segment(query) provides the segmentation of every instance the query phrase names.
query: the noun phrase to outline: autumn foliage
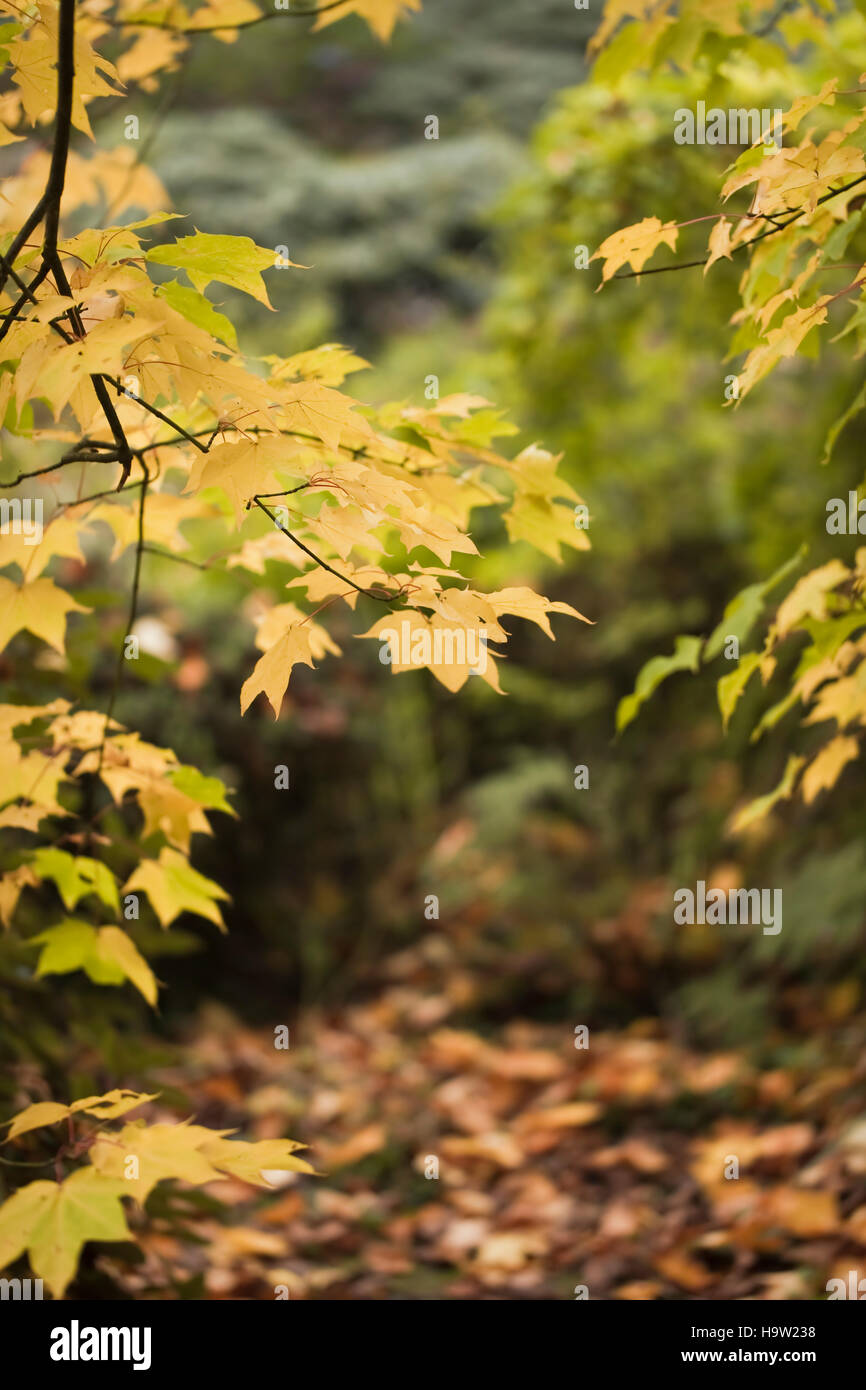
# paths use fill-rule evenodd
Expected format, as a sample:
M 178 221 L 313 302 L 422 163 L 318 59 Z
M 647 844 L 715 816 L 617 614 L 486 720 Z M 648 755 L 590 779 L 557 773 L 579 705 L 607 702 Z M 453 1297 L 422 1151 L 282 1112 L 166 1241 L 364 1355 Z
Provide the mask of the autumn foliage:
M 208 621 L 219 628 L 247 585 L 233 711 L 279 722 L 308 667 L 321 682 L 350 663 L 344 635 L 376 645 L 383 682 L 422 666 L 449 696 L 509 691 L 507 658 L 528 632 L 589 634 L 595 608 L 538 592 L 523 556 L 542 569 L 588 549 L 587 507 L 560 455 L 539 443 L 503 448 L 518 429 L 488 397 L 469 389 L 382 404 L 364 356 L 339 342 L 292 348 L 292 316 L 273 310 L 274 285 L 317 274 L 260 235 L 174 229 L 185 215 L 131 142 L 95 142 L 91 114 L 161 88 L 206 33 L 231 46 L 260 24 L 327 29 L 354 15 L 384 44 L 421 0 L 332 0 L 304 11 L 239 0 L 38 0 L 23 6 L 1 0 L 0 409 L 4 477 L 0 542 L 0 653 L 11 690 L 0 710 L 0 916 L 12 1027 L 31 1028 L 1 1149 L 0 1269 L 24 1260 L 56 1299 L 73 1287 L 86 1245 L 138 1244 L 139 1274 L 105 1263 L 125 1290 L 159 1287 L 159 1258 L 192 1281 L 198 1244 L 213 1243 L 216 1296 L 235 1287 L 219 1263 L 241 1262 L 245 1290 L 277 1279 L 305 1297 L 332 1286 L 360 1297 L 394 1296 L 416 1269 L 456 1268 L 458 1298 L 501 1287 L 571 1297 L 573 1251 L 615 1297 L 816 1297 L 820 1286 L 796 1262 L 845 1271 L 848 1245 L 866 1243 L 857 1191 L 863 1128 L 844 1132 L 831 1106 L 857 1074 L 856 1037 L 846 1035 L 824 1080 L 811 1083 L 803 1061 L 763 1070 L 734 1048 L 706 1057 L 663 1027 L 656 979 L 719 956 L 704 937 L 671 947 L 658 876 L 628 884 L 615 916 L 601 909 L 578 944 L 560 927 L 568 909 L 535 892 L 537 863 L 579 862 L 584 879 L 555 886 L 570 905 L 593 875 L 592 833 L 534 810 L 560 776 L 541 756 L 486 786 L 426 847 L 439 892 L 457 904 L 453 937 L 409 947 L 382 968 L 376 1003 L 350 1007 L 338 1027 L 316 1017 L 329 1085 L 318 1095 L 302 1052 L 293 1093 L 269 1036 L 211 1017 L 189 1047 L 194 1077 L 143 1060 L 133 1085 L 118 1048 L 144 1005 L 159 1015 L 159 953 L 184 949 L 181 918 L 223 934 L 230 894 L 195 858 L 222 816 L 242 832 L 228 779 L 145 736 L 136 697 L 148 657 L 141 602 L 150 575 L 208 574 Z M 862 220 L 866 182 L 866 19 L 863 5 L 712 4 L 702 0 L 607 0 L 591 45 L 586 92 L 554 111 L 543 131 L 529 218 L 546 205 L 558 254 L 582 234 L 565 208 L 590 142 L 575 127 L 627 119 L 654 131 L 680 81 L 693 101 L 751 83 L 762 108 L 779 101 L 781 145 L 757 139 L 721 167 L 712 204 L 637 207 L 633 187 L 601 190 L 595 217 L 610 221 L 584 268 L 603 304 L 629 293 L 646 305 L 667 275 L 693 276 L 691 299 L 713 315 L 730 276 L 727 419 L 740 418 L 788 368 L 831 342 L 857 360 L 866 346 Z M 866 546 L 814 561 L 797 535 L 786 558 L 723 599 L 715 622 L 676 634 L 672 654 L 656 651 L 605 710 L 605 737 L 631 738 L 669 685 L 713 671 L 720 738 L 734 727 L 750 746 L 775 744 L 782 779 L 742 789 L 718 837 L 757 856 L 781 818 L 827 804 L 861 756 L 866 713 Z M 464 1006 L 503 1001 L 499 970 L 548 1005 L 556 989 L 629 1025 L 599 1030 L 588 1058 L 547 1023 L 510 1023 L 499 1043 L 445 1021 Z M 572 328 L 554 282 L 548 321 L 541 310 L 545 257 L 529 254 L 498 309 L 516 381 L 546 381 L 547 334 L 564 358 Z M 398 1152 L 421 1182 L 432 1113 L 447 1128 L 437 1141 L 448 1198 L 402 1211 L 373 1187 Z M 794 984 L 782 1004 L 823 1026 L 852 1017 L 858 990 L 848 979 L 828 983 L 819 1008 Z M 566 695 L 551 684 L 535 695 L 534 724 L 572 719 L 583 697 L 572 641 Z M 291 1220 L 333 1265 L 284 1270 L 270 1224 Z M 603 455 L 588 382 L 556 410 Z M 94 1087 L 63 1084 L 65 1027 L 84 1051 Z M 825 465 L 866 407 L 863 385 L 826 433 Z M 245 303 L 269 316 L 272 341 L 245 351 Z M 227 1185 L 238 1221 L 209 1225 L 211 1184 Z M 835 1145 L 814 1183 L 797 1177 L 827 1127 Z M 169 578 L 154 607 L 207 606 Z M 719 1174 L 732 1148 L 748 1170 L 734 1200 Z M 790 1240 L 797 1268 L 745 1273 Z M 257 1199 L 300 1173 L 324 1199 L 290 1187 L 268 1210 Z M 682 739 L 697 762 L 712 736 L 697 719 Z M 202 692 L 209 668 L 198 655 L 185 671 L 189 692 Z M 400 909 L 412 846 L 388 886 Z M 366 1223 L 382 1225 L 360 1268 L 345 1269 L 366 1241 Z M 592 831 L 617 817 L 609 785 Z M 650 777 L 626 798 L 654 808 Z M 341 1188 L 341 1172 L 367 1162 L 364 1178 Z M 711 1263 L 725 1242 L 735 1253 L 721 1273 Z M 687 1134 L 674 1120 L 687 1107 L 700 1117 Z M 753 945 L 742 956 L 754 978 L 763 961 Z M 720 853 L 717 881 L 740 881 Z M 582 1181 L 604 1215 L 595 1229 Z M 731 1097 L 759 1118 L 730 1118 Z
M 247 0 L 219 0 L 199 8 L 47 1 L 27 8 L 3 5 L 2 55 L 11 81 L 3 101 L 2 141 L 26 151 L 4 183 L 0 405 L 12 459 L 27 459 L 9 493 L 29 504 L 42 478 L 51 482 L 39 535 L 14 525 L 0 542 L 1 644 L 43 644 L 62 659 L 89 607 L 75 580 L 92 546 L 106 547 L 131 595 L 107 709 L 82 708 L 79 701 L 3 705 L 2 829 L 8 846 L 1 905 L 6 929 L 15 933 L 21 894 L 37 898 L 45 925 L 25 938 L 34 979 L 83 972 L 94 984 L 135 988 L 156 1008 L 159 984 L 128 923 L 138 919 L 139 895 L 163 930 L 185 911 L 223 927 L 219 901 L 228 895 L 189 862 L 194 835 L 209 832 L 210 813 L 233 814 L 222 782 L 119 724 L 112 715 L 118 690 L 137 654 L 135 628 L 142 569 L 153 555 L 186 559 L 187 527 L 207 524 L 213 558 L 207 564 L 262 574 L 267 563 L 284 567 L 286 600 L 264 612 L 254 640 L 261 654 L 240 688 L 242 713 L 261 693 L 277 717 L 294 667 L 341 654 L 326 625 L 334 602 L 406 615 L 413 633 L 474 632 L 502 646 L 509 615 L 532 620 L 553 637 L 547 613 L 580 614 L 521 587 L 478 593 L 454 563 L 477 552 L 468 530 L 473 510 L 499 508 L 509 535 L 553 552 L 587 543 L 573 524 L 574 490 L 557 475 L 557 460 L 536 445 L 509 459 L 493 445 L 512 429 L 486 399 L 460 394 L 420 407 L 396 403 L 375 409 L 342 389 L 346 378 L 368 364 L 336 343 L 288 357 L 244 358 L 232 323 L 205 295 L 210 285 L 227 286 L 271 308 L 263 272 L 306 273 L 278 249 L 208 229 L 167 241 L 173 216 L 158 180 L 126 148 L 89 151 L 91 105 L 156 81 L 200 31 L 218 31 L 229 41 L 263 18 L 291 23 L 299 14 L 264 13 Z M 38 1102 L 14 1117 L 5 1142 L 65 1121 L 69 1136 L 57 1146 L 56 1179 L 25 1184 L 0 1208 L 0 1265 L 29 1250 L 32 1270 L 60 1298 L 72 1277 L 85 1240 L 129 1240 L 120 1197 L 143 1204 L 156 1182 L 171 1177 L 202 1184 L 225 1172 L 260 1183 L 262 1170 L 311 1170 L 288 1139 L 250 1145 L 191 1123 L 107 1125 L 155 1096 L 112 1091 L 104 1095 Z M 405 5 L 388 0 L 350 0 L 322 10 L 320 25 L 356 11 L 386 40 Z M 450 690 L 458 690 L 472 673 L 468 657 L 443 664 L 433 642 L 425 662 Z M 499 689 L 493 657 L 478 674 Z M 94 226 L 85 215 L 96 203 L 102 211 Z

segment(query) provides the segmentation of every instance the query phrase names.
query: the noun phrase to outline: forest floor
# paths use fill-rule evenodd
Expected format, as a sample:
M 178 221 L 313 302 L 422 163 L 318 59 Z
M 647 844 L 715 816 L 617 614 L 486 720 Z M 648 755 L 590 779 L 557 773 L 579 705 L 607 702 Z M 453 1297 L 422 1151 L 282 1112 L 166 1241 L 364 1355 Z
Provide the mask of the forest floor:
M 150 1110 L 171 1118 L 173 1086 L 198 1099 L 197 1122 L 240 1129 L 247 1138 L 290 1136 L 309 1145 L 307 1156 L 321 1176 L 275 1173 L 276 1192 L 229 1180 L 183 1194 L 147 1219 L 142 1236 L 144 1262 L 127 1267 L 113 1255 L 99 1256 L 103 1268 L 136 1298 L 385 1300 L 634 1299 L 826 1299 L 829 1278 L 866 1277 L 866 1060 L 861 1039 L 841 1034 L 831 1065 L 762 1069 L 743 1052 L 698 1053 L 671 1039 L 657 1020 L 639 1021 L 623 1032 L 592 1032 L 584 1049 L 570 1027 L 517 1021 L 483 1035 L 449 1021 L 461 1006 L 459 977 L 437 992 L 413 984 L 412 953 L 404 953 L 393 981 L 371 1000 L 336 1013 L 304 1015 L 287 1051 L 275 1047 L 273 1033 L 245 1027 L 219 1008 L 205 1011 L 183 1049 L 183 1067 L 162 1074 L 165 1091 Z M 198 1245 L 177 1238 L 177 1221 L 196 1232 Z

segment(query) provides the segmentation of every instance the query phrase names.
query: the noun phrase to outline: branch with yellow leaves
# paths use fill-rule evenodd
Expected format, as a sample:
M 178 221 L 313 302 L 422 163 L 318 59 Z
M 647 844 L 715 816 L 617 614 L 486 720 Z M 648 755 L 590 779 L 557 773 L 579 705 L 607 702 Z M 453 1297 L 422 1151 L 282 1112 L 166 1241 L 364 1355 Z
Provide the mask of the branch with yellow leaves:
M 783 221 L 775 221 L 779 214 L 772 215 L 764 213 L 751 212 L 735 215 L 741 220 L 761 218 L 772 223 L 769 228 L 748 240 L 731 248 L 731 256 L 746 250 L 766 239 L 786 230 L 801 218 L 815 210 L 813 208 L 797 209 Z M 700 259 L 636 271 L 620 272 L 610 277 L 612 281 L 670 272 L 707 265 L 711 258 L 710 254 Z M 820 206 L 863 183 L 866 179 L 864 174 L 835 190 L 830 191 L 816 200 L 815 207 Z M 724 217 L 725 213 L 714 213 L 691 219 L 684 222 L 669 225 L 679 228 L 704 221 L 713 221 Z
M 72 292 L 58 250 L 59 219 L 68 159 L 72 116 L 75 70 L 74 54 L 75 32 L 75 0 L 60 0 L 57 64 L 57 97 L 53 149 L 46 187 L 36 206 L 13 241 L 4 259 L 0 290 L 4 287 L 18 255 L 35 228 L 44 220 L 41 266 L 29 286 L 21 286 L 22 292 L 0 329 L 0 339 L 5 336 L 22 311 L 27 300 L 35 300 L 35 290 L 49 274 L 53 274 L 58 292 L 71 297 Z M 122 472 L 119 488 L 130 474 L 133 455 L 103 379 L 99 374 L 91 374 L 91 382 L 112 434 Z M 84 338 L 84 328 L 77 308 L 70 308 L 68 314 L 74 338 Z

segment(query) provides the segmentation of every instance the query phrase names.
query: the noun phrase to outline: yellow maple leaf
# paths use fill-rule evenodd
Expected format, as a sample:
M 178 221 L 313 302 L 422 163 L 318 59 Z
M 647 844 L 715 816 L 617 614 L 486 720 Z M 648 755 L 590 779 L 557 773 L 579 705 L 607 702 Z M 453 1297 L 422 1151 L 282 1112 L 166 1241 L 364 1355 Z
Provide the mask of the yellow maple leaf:
M 203 1156 L 225 1173 L 257 1186 L 271 1187 L 267 1174 L 287 1171 L 312 1173 L 316 1172 L 310 1163 L 295 1156 L 294 1151 L 305 1146 L 291 1140 L 283 1139 L 263 1140 L 253 1143 L 216 1137 L 201 1146 Z
M 321 660 L 328 654 L 341 655 L 341 649 L 322 625 L 314 621 L 293 603 L 278 604 L 268 610 L 257 626 L 255 645 L 259 650 L 267 651 L 293 626 L 302 623 L 310 630 L 310 653 L 315 661 Z M 336 585 L 340 583 L 335 577 L 329 576 Z M 319 571 L 326 575 L 328 571 Z
M 352 13 L 362 16 L 376 35 L 385 43 L 389 40 L 397 20 L 403 16 L 404 12 L 421 10 L 421 0 L 346 0 L 346 5 L 332 10 L 327 10 L 320 14 L 314 29 L 321 29 Z
M 299 624 L 289 629 L 257 662 L 252 672 L 242 686 L 240 697 L 241 714 L 244 714 L 256 695 L 263 692 L 270 703 L 275 718 L 278 717 L 283 698 L 294 666 L 301 663 L 313 668 L 312 637 L 308 626 Z
M 536 494 L 519 494 L 503 517 L 509 537 L 512 541 L 524 540 L 559 563 L 561 556 L 560 546 L 564 544 L 577 549 L 587 549 L 591 546 L 585 530 L 575 526 L 575 516 L 572 508 Z
M 40 578 L 30 583 L 19 586 L 0 576 L 0 650 L 4 649 L 18 632 L 26 630 L 47 643 L 62 655 L 65 650 L 65 630 L 67 614 L 74 611 L 90 612 L 48 578 Z
M 832 787 L 847 764 L 859 755 L 859 745 L 855 737 L 839 735 L 826 744 L 804 770 L 801 781 L 801 795 L 807 804 L 815 800 L 822 790 Z
M 600 22 L 588 45 L 588 52 L 592 55 L 596 54 L 610 39 L 621 22 L 629 19 L 644 20 L 650 15 L 655 7 L 656 0 L 606 0 Z
M 280 402 L 287 427 L 309 432 L 322 441 L 329 449 L 338 450 L 345 432 L 371 439 L 373 432 L 369 422 L 355 413 L 356 402 L 342 393 L 315 381 L 304 381 L 288 386 L 281 395 Z
M 850 578 L 850 571 L 840 560 L 834 559 L 803 576 L 794 586 L 778 608 L 774 626 L 778 635 L 784 636 L 805 617 L 809 616 L 819 621 L 826 618 L 828 595 L 831 591 Z
M 103 1121 L 120 1117 L 132 1109 L 157 1098 L 158 1093 L 149 1094 L 139 1093 L 126 1089 L 115 1089 L 100 1096 L 90 1096 L 67 1105 L 52 1101 L 34 1103 L 9 1120 L 10 1128 L 5 1142 L 40 1127 L 49 1126 L 69 1116 L 83 1112 Z
M 726 217 L 720 217 L 714 225 L 710 234 L 708 246 L 709 255 L 703 269 L 704 276 L 715 262 L 723 258 L 732 259 L 731 222 Z
M 796 130 L 804 117 L 818 106 L 824 104 L 831 105 L 835 104 L 835 94 L 839 85 L 839 78 L 835 77 L 828 80 L 817 94 L 798 96 L 783 115 L 783 130 L 792 131 Z
M 83 561 L 77 523 L 68 517 L 58 516 L 45 525 L 40 539 L 36 534 L 27 534 L 25 525 L 16 533 L 7 532 L 0 537 L 0 567 L 15 563 L 26 580 L 32 581 L 39 577 L 54 557 L 69 558 Z
M 819 724 L 828 720 L 834 720 L 840 730 L 853 723 L 866 724 L 866 663 L 861 663 L 855 674 L 829 683 L 821 689 L 813 707 L 804 721 L 806 725 Z
M 220 487 L 231 501 L 239 526 L 243 520 L 248 500 L 255 495 L 276 491 L 277 469 L 302 479 L 310 473 L 317 460 L 310 448 L 290 438 L 276 435 L 222 443 L 215 446 L 205 455 L 201 455 L 194 461 L 186 487 L 186 493 L 209 487 Z M 277 505 L 275 498 L 270 505 Z
M 21 893 L 26 886 L 37 887 L 39 880 L 29 865 L 25 864 L 7 872 L 0 879 L 0 921 L 3 925 L 8 927 L 15 912 Z
M 562 613 L 588 623 L 592 622 L 570 605 L 562 601 L 552 601 L 525 586 L 503 589 L 486 597 L 497 615 L 508 613 L 536 623 L 552 641 L 554 636 L 547 614 L 552 613 Z
M 185 856 L 174 849 L 163 846 L 157 860 L 142 860 L 124 886 L 125 894 L 138 889 L 146 893 L 162 926 L 166 927 L 185 910 L 214 922 L 222 930 L 226 930 L 216 900 L 229 900 L 229 895 L 217 884 L 192 868 Z
M 623 265 L 629 264 L 638 273 L 660 245 L 666 245 L 673 250 L 676 246 L 678 231 L 677 223 L 671 222 L 663 224 L 657 217 L 647 217 L 640 222 L 619 230 L 604 240 L 590 259 L 603 258 L 602 285 L 612 278 Z
M 59 32 L 59 6 L 48 0 L 40 0 L 37 17 L 26 30 L 12 41 L 9 54 L 13 80 L 19 89 L 24 110 L 34 126 L 41 116 L 55 107 L 57 92 L 56 62 Z M 74 126 L 92 138 L 92 132 L 84 101 L 85 97 L 117 95 L 117 88 L 106 82 L 105 77 L 116 77 L 115 69 L 109 61 L 96 53 L 80 30 L 75 33 L 74 48 L 75 78 L 71 119 Z
M 453 694 L 460 689 L 474 673 L 501 694 L 496 663 L 486 644 L 495 638 L 486 624 L 458 623 L 437 611 L 430 617 L 412 609 L 384 616 L 361 637 L 378 639 L 383 645 L 380 655 L 395 675 L 426 668 Z
M 765 341 L 750 351 L 738 376 L 739 390 L 735 403 L 739 403 L 758 381 L 770 372 L 783 357 L 791 357 L 796 353 L 808 333 L 827 319 L 827 306 L 832 296 L 824 295 L 812 305 L 803 307 L 788 315 L 779 326 L 768 333 Z
M 142 1121 L 133 1121 L 126 1124 L 120 1132 L 104 1138 L 98 1138 L 88 1152 L 93 1168 L 103 1177 L 123 1180 L 125 1193 L 143 1204 L 156 1184 L 166 1178 L 178 1178 L 193 1184 L 207 1183 L 218 1179 L 221 1175 L 201 1151 L 203 1144 L 222 1138 L 232 1131 L 216 1131 L 192 1124 L 156 1124 L 148 1126 Z
M 152 972 L 128 935 L 117 927 L 107 926 L 98 929 L 83 920 L 68 919 L 30 939 L 28 944 L 43 946 L 35 975 L 64 974 L 81 969 L 97 984 L 119 984 L 128 978 L 151 1005 L 155 1007 L 157 996 L 157 982 Z

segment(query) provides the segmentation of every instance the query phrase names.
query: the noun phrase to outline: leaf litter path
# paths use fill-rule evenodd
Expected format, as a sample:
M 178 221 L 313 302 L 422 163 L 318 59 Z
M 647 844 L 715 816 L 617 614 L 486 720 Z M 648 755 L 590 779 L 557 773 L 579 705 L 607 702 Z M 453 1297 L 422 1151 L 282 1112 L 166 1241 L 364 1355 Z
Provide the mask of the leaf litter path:
M 185 1209 L 181 1225 L 201 1243 L 180 1239 L 177 1211 L 169 1203 L 143 1225 L 144 1262 L 131 1269 L 107 1254 L 99 1262 L 137 1298 L 385 1300 L 572 1299 L 582 1284 L 593 1299 L 824 1299 L 829 1278 L 866 1277 L 866 1050 L 850 1024 L 829 1064 L 762 1067 L 744 1052 L 700 1053 L 671 1040 L 657 1020 L 643 1020 L 620 1032 L 591 1031 L 588 1050 L 576 1050 L 572 1027 L 518 1021 L 484 1034 L 445 1021 L 453 1006 L 446 997 L 399 984 L 337 1014 L 308 1013 L 292 1031 L 290 1051 L 275 1049 L 273 1032 L 249 1029 L 216 1007 L 205 1012 L 183 1050 L 183 1068 L 161 1073 L 163 1097 L 151 1110 L 168 1118 L 174 1082 L 198 1098 L 197 1122 L 241 1129 L 247 1138 L 290 1136 L 305 1141 L 321 1177 L 274 1173 L 279 1190 L 267 1193 L 231 1179 L 206 1188 L 205 1210 Z

